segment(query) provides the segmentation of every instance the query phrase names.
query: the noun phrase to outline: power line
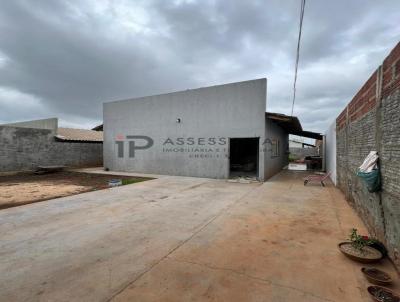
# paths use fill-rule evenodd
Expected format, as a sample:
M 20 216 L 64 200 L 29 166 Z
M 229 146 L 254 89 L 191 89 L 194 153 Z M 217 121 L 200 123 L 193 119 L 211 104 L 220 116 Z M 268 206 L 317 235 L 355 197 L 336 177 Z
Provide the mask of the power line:
M 300 44 L 302 32 L 303 19 L 305 6 L 305 1 L 307 0 L 302 0 L 301 2 L 300 17 L 299 28 L 299 32 L 297 44 L 296 58 L 295 69 L 294 81 L 293 88 L 293 98 L 292 103 L 291 116 L 293 116 L 294 104 L 295 104 L 296 92 L 297 76 L 299 59 L 300 49 Z

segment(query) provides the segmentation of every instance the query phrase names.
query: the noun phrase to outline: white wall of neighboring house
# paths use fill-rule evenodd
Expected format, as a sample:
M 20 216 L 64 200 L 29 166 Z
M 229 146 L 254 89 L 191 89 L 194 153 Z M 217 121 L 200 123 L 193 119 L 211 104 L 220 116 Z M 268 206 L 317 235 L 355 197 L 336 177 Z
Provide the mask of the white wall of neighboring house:
M 327 172 L 331 172 L 331 179 L 336 186 L 337 181 L 336 170 L 336 120 L 334 120 L 328 128 L 325 133 L 326 137 L 326 148 L 325 152 L 326 160 L 326 168 Z
M 293 140 L 289 140 L 289 148 L 301 148 L 303 147 L 303 143 L 298 141 Z
M 44 129 L 48 129 L 52 131 L 55 135 L 57 133 L 58 125 L 58 118 L 49 118 L 47 119 L 43 119 L 27 121 L 26 121 L 4 124 L 1 126 L 9 126 L 25 128 Z

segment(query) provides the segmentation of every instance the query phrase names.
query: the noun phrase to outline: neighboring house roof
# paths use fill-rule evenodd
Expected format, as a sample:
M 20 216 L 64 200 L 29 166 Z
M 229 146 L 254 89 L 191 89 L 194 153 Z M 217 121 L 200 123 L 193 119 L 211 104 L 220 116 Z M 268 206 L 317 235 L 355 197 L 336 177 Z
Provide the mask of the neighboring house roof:
M 304 146 L 315 147 L 315 145 L 307 143 L 305 143 L 300 141 L 294 140 L 289 140 L 289 143 L 293 143 L 300 144 Z
M 93 128 L 92 129 L 92 130 L 99 131 L 103 131 L 103 124 L 101 124 L 97 126 Z
M 298 141 L 293 139 L 289 139 L 289 142 L 300 143 L 298 144 L 303 144 L 303 142 L 302 141 Z
M 65 128 L 59 127 L 57 131 L 57 133 L 56 137 L 58 140 L 67 141 L 75 141 L 96 142 L 103 142 L 103 133 L 102 131 L 98 131 L 82 129 Z

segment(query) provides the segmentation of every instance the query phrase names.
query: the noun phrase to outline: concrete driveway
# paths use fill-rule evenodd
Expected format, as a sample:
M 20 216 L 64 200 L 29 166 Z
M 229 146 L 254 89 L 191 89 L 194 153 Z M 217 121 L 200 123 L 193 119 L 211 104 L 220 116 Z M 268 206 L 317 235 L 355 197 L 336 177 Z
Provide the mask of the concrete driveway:
M 364 231 L 362 224 L 345 202 L 342 195 L 332 187 L 322 188 L 317 186 L 303 187 L 300 175 L 293 172 L 284 172 L 264 184 L 241 184 L 215 180 L 181 177 L 167 177 L 127 186 L 77 195 L 0 211 L 0 301 L 304 301 L 364 301 L 368 299 L 365 289 L 368 285 L 359 272 L 361 266 L 343 257 L 336 249 L 336 243 L 346 238 L 348 229 L 355 226 Z M 379 265 L 395 275 L 389 263 L 384 262 Z

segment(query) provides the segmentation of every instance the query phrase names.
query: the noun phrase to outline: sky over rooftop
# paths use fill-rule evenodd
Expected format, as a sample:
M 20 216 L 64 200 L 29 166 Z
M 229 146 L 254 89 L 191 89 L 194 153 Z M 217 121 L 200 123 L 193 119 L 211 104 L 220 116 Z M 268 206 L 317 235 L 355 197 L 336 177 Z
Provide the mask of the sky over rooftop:
M 290 114 L 300 1 L 241 1 L 237 0 L 225 1 L 167 1 L 163 0 L 107 1 L 84 0 L 74 1 L 15 1 L 2 1 L 0 6 L 0 123 L 58 116 L 63 126 L 90 128 L 102 122 L 102 102 L 265 77 L 268 77 L 267 100 L 268 111 Z M 294 112 L 307 130 L 323 132 L 400 39 L 400 0 L 372 1 L 368 0 L 338 1 L 324 1 L 308 0 L 305 11 L 297 90 L 297 98 Z

